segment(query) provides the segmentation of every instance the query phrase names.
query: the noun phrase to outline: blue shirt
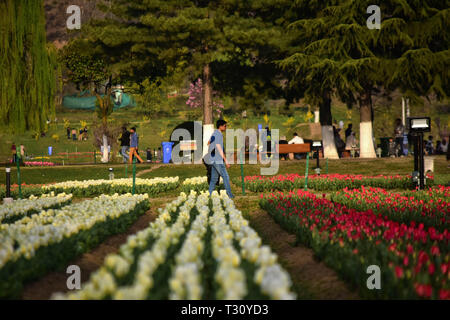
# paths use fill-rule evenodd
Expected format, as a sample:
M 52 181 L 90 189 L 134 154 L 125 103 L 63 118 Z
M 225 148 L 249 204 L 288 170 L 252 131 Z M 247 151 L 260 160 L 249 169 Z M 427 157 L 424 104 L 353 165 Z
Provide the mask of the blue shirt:
M 138 136 L 136 132 L 132 134 L 131 137 L 130 147 L 133 148 L 137 148 L 138 146 Z
M 216 147 L 219 145 L 222 147 L 222 151 L 224 151 L 223 134 L 219 131 L 221 130 L 216 129 L 213 134 L 210 140 L 210 144 L 208 150 L 208 154 L 209 152 L 211 156 L 210 158 L 212 162 L 217 163 L 223 163 L 223 159 L 220 155 Z

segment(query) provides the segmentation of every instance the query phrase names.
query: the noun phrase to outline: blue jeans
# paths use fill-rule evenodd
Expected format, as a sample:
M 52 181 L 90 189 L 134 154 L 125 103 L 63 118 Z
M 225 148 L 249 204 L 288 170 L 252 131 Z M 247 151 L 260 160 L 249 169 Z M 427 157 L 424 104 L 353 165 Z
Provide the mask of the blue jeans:
M 129 158 L 128 154 L 125 152 L 129 151 L 130 146 L 122 146 L 121 151 L 121 153 L 123 157 L 123 161 L 124 163 L 128 162 Z
M 227 194 L 229 198 L 234 198 L 234 196 L 231 191 L 231 188 L 228 174 L 226 168 L 225 164 L 220 164 L 212 163 L 211 174 L 211 180 L 209 186 L 209 192 L 211 195 L 215 188 L 217 182 L 219 178 L 219 176 L 223 176 L 222 177 Z

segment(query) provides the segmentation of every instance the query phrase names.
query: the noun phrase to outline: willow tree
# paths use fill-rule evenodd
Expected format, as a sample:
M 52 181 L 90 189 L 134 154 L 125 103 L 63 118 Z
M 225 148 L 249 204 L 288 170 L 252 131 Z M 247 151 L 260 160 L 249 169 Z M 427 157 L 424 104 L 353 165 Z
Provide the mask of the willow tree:
M 55 114 L 55 92 L 57 88 L 57 78 L 58 66 L 56 53 L 46 41 L 44 8 L 42 1 L 28 0 L 19 1 L 11 0 L 0 1 L 0 88 L 0 122 L 14 132 L 23 132 L 27 130 L 33 130 L 39 133 L 46 128 L 46 121 Z

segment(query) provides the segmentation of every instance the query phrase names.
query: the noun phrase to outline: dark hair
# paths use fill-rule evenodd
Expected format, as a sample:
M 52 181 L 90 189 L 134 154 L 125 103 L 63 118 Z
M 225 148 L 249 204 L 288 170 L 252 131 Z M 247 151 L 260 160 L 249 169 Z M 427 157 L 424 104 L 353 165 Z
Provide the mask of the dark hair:
M 136 132 L 136 127 L 132 127 L 131 130 L 134 130 L 132 131 Z
M 292 135 L 294 136 L 298 136 L 298 134 L 296 132 Z
M 348 127 L 352 127 L 352 123 L 351 122 L 348 126 Z
M 431 140 L 433 139 L 433 136 L 429 135 L 431 136 L 428 136 L 428 139 Z
M 222 119 L 218 119 L 220 120 L 217 120 L 216 125 L 217 129 L 226 124 L 228 123 L 224 120 Z

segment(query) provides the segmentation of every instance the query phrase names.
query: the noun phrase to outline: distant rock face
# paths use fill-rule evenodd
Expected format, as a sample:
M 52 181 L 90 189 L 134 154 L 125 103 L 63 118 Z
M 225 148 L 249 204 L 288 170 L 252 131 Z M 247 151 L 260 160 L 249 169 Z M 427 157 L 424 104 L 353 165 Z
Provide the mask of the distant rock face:
M 67 14 L 67 8 L 72 5 L 78 5 L 81 10 L 81 22 L 82 24 L 93 18 L 101 18 L 104 14 L 100 12 L 96 7 L 100 0 L 44 0 L 44 5 L 46 17 L 47 40 L 54 43 L 57 48 L 61 48 L 68 42 L 69 38 L 77 35 L 78 33 L 67 29 L 66 24 L 70 14 Z

